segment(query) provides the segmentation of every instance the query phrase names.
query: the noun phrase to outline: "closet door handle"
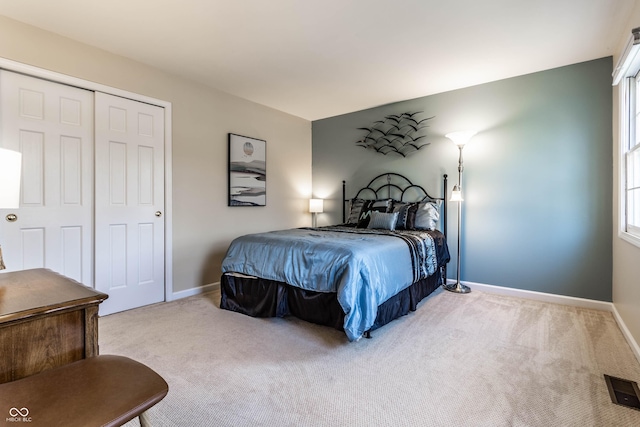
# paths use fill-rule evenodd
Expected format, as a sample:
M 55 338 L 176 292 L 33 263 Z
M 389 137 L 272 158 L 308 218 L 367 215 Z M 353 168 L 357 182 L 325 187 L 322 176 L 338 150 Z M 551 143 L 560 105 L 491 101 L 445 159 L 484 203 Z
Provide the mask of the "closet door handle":
M 160 211 L 156 211 L 155 214 L 156 217 L 160 217 L 162 216 L 162 212 Z
M 7 214 L 5 218 L 7 222 L 16 222 L 18 218 L 16 214 Z

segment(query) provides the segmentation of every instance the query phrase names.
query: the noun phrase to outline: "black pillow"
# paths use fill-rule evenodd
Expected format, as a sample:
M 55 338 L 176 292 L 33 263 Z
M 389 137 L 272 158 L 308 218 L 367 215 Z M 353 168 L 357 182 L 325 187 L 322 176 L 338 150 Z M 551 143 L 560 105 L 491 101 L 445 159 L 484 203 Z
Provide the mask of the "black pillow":
M 418 208 L 418 203 L 395 202 L 393 206 L 392 212 L 398 212 L 398 216 L 396 225 L 396 229 L 403 230 L 412 230 L 415 226 L 415 221 L 416 215 Z
M 372 211 L 375 211 L 385 213 L 389 213 L 391 206 L 391 199 L 386 199 L 382 200 L 368 200 L 363 203 L 359 218 L 357 228 L 367 228 L 369 223 Z
M 357 225 L 362 211 L 363 206 L 367 200 L 357 198 L 353 198 L 350 202 L 349 215 L 347 218 L 347 224 Z

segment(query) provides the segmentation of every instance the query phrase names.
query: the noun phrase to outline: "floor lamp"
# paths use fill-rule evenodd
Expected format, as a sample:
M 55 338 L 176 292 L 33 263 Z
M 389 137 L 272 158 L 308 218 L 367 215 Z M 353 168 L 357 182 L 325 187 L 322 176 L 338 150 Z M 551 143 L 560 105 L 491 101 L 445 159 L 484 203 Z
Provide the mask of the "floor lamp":
M 0 149 L 0 209 L 10 209 L 19 208 L 20 188 L 21 153 L 1 148 Z M 1 246 L 0 248 L 0 270 L 7 268 L 3 262 Z
M 474 131 L 460 131 L 444 135 L 451 140 L 459 149 L 458 174 L 458 184 L 454 186 L 451 196 L 450 201 L 458 203 L 457 212 L 458 225 L 457 246 L 457 259 L 456 284 L 447 284 L 445 279 L 444 288 L 449 291 L 459 293 L 468 293 L 471 291 L 469 287 L 461 284 L 460 280 L 461 262 L 461 227 L 462 205 L 463 200 L 462 193 L 462 189 L 463 159 L 463 146 L 477 133 Z

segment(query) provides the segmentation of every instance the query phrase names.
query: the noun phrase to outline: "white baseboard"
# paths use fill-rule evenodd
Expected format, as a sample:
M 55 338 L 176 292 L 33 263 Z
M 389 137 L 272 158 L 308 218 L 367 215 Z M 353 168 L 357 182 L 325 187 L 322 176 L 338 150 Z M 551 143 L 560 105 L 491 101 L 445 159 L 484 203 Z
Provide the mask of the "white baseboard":
M 640 347 L 636 341 L 627 327 L 624 321 L 618 312 L 614 304 L 612 304 L 612 312 L 614 317 L 627 341 L 639 362 L 640 362 Z
M 219 289 L 220 285 L 220 282 L 217 282 L 209 284 L 176 292 L 173 292 L 167 300 L 168 301 L 172 301 L 192 296 L 207 293 Z
M 611 312 L 623 335 L 627 341 L 638 361 L 640 362 L 640 347 L 626 326 L 613 303 L 588 299 L 539 292 L 506 287 L 461 281 L 461 283 L 467 286 L 471 289 L 491 293 L 559 304 Z M 446 283 L 455 283 L 455 280 L 448 279 Z
M 485 284 L 470 282 L 460 282 L 472 288 L 484 292 L 518 297 L 552 303 L 600 310 L 612 312 L 612 303 L 595 300 L 567 296 L 519 289 Z M 448 280 L 448 283 L 455 283 L 455 280 Z

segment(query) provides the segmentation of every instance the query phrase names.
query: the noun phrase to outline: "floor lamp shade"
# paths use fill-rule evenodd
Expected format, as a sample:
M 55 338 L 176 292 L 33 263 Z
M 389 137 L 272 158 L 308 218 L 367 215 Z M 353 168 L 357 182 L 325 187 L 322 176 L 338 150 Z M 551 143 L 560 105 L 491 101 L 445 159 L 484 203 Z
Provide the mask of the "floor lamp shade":
M 8 209 L 19 208 L 20 198 L 21 161 L 21 153 L 1 148 L 0 149 L 0 209 Z
M 445 137 L 449 138 L 455 145 L 459 146 L 463 146 L 478 132 L 469 130 L 467 131 L 463 131 L 453 132 L 445 135 Z
M 455 185 L 452 191 L 450 200 L 448 201 L 455 202 L 461 202 L 463 201 L 462 194 L 460 187 L 457 185 Z

